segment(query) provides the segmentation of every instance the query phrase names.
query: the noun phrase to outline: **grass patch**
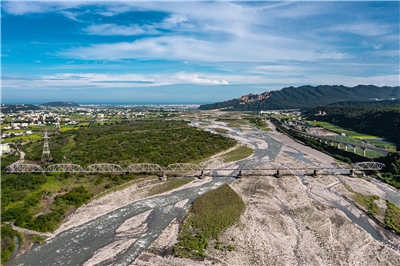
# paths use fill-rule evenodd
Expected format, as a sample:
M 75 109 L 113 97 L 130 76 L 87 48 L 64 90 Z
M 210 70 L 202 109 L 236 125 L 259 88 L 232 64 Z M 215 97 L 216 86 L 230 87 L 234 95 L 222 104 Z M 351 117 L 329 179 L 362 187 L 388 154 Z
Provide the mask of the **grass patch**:
M 35 241 L 39 243 L 39 244 L 43 244 L 46 240 L 47 239 L 36 235 L 32 235 L 30 238 L 30 239 Z
M 224 162 L 231 162 L 241 160 L 248 157 L 253 154 L 254 151 L 250 148 L 246 146 L 241 146 L 221 156 L 221 157 Z
M 249 122 L 247 120 L 237 119 L 217 119 L 217 121 L 226 122 L 228 127 L 235 128 L 240 128 L 242 126 L 249 125 Z
M 376 215 L 378 213 L 379 209 L 378 205 L 373 201 L 381 199 L 380 198 L 380 197 L 375 195 L 369 196 L 356 192 L 348 185 L 344 183 L 344 186 L 348 191 L 353 193 L 352 197 L 356 204 L 363 207 L 370 214 Z
M 390 228 L 394 230 L 398 233 L 400 233 L 400 208 L 393 203 L 389 201 L 387 201 L 387 209 L 385 215 L 385 222 Z
M 230 131 L 225 129 L 219 128 L 214 128 L 215 131 L 219 133 L 226 134 L 230 133 L 228 132 Z
M 261 130 L 266 132 L 270 132 L 272 131 L 268 126 L 264 119 L 263 119 L 259 117 L 252 117 L 248 118 L 245 119 L 251 123 L 249 124 Z
M 219 188 L 206 193 L 194 200 L 178 238 L 179 242 L 174 246 L 174 254 L 179 257 L 200 259 L 205 257 L 204 251 L 208 246 L 208 239 L 213 238 L 218 240 L 218 236 L 225 228 L 234 224 L 245 210 L 245 205 L 242 199 L 231 189 L 229 185 L 225 184 Z M 229 250 L 233 250 L 235 248 L 230 246 Z
M 113 192 L 121 190 L 126 188 L 134 184 L 140 183 L 146 181 L 159 179 L 158 178 L 141 178 L 139 177 L 137 178 L 121 185 L 116 186 L 105 190 L 100 193 L 95 195 L 93 198 L 93 200 L 101 197 Z M 103 182 L 102 182 L 97 185 L 103 184 Z M 109 184 L 107 184 L 111 187 L 110 182 Z
M 168 180 L 160 185 L 154 187 L 148 190 L 148 196 L 151 196 L 163 193 L 174 189 L 189 183 L 193 181 L 195 179 L 193 178 L 184 178 L 180 179 L 174 179 Z
M 369 196 L 364 195 L 356 192 L 353 198 L 357 204 L 365 208 L 369 214 L 371 214 L 375 215 L 378 213 L 379 209 L 378 205 L 373 201 L 375 200 L 379 200 L 380 198 L 380 197 L 375 195 Z
M 318 127 L 322 127 L 325 129 L 341 134 L 341 133 L 345 133 L 347 135 L 346 136 L 354 138 L 361 138 L 372 139 L 379 138 L 376 136 L 367 135 L 365 134 L 350 130 L 347 130 L 335 125 L 328 122 L 318 121 L 307 121 L 309 122 L 311 126 Z

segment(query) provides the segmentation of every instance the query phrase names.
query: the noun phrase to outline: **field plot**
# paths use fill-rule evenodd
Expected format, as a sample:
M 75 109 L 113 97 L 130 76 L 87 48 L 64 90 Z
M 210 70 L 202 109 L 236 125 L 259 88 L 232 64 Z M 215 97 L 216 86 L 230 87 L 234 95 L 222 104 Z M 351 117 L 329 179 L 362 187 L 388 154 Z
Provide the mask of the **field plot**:
M 322 127 L 326 129 L 340 134 L 342 133 L 346 134 L 346 136 L 353 138 L 378 138 L 377 136 L 373 136 L 360 133 L 351 130 L 347 130 L 332 124 L 328 122 L 318 121 L 307 121 L 312 125 L 310 126 L 318 127 Z
M 395 151 L 397 149 L 393 143 L 383 140 L 377 136 L 368 135 L 350 130 L 347 130 L 332 124 L 328 122 L 318 121 L 309 121 L 310 125 L 316 127 L 323 127 L 323 128 L 339 134 L 345 134 L 345 136 L 329 136 L 331 138 L 357 144 L 370 144 L 382 148 Z

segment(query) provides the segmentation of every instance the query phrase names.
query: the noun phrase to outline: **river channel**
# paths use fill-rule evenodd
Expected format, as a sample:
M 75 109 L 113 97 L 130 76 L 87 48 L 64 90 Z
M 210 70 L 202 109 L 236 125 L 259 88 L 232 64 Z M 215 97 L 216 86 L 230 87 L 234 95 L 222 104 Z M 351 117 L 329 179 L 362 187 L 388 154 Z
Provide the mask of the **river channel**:
M 124 250 L 95 265 L 130 265 L 160 234 L 174 219 L 183 217 L 190 204 L 199 196 L 224 184 L 229 184 L 235 180 L 234 175 L 228 176 L 219 176 L 214 173 L 211 182 L 206 183 L 201 186 L 184 189 L 165 195 L 142 200 L 130 204 L 106 214 L 82 225 L 63 232 L 41 245 L 35 247 L 26 254 L 9 261 L 6 265 L 82 265 L 94 256 L 96 251 L 106 246 L 121 240 L 133 242 Z M 272 162 L 280 151 L 283 144 L 271 137 L 266 132 L 254 131 L 244 133 L 237 130 L 232 130 L 229 135 L 234 138 L 247 138 L 248 142 L 255 147 L 255 152 L 252 157 L 236 163 L 238 167 L 255 160 L 268 158 Z M 147 226 L 145 233 L 133 233 L 122 237 L 117 234 L 118 228 L 127 220 L 146 211 L 151 211 L 145 222 Z M 310 163 L 300 152 L 286 153 L 295 159 Z M 352 217 L 348 215 L 351 220 L 361 226 L 365 218 Z M 173 207 L 179 202 L 187 200 L 183 208 Z M 268 147 L 260 146 L 260 143 L 267 143 Z M 341 210 L 346 213 L 347 209 L 340 206 Z M 375 232 L 368 232 L 373 235 L 376 239 Z M 396 196 L 400 199 L 399 192 Z

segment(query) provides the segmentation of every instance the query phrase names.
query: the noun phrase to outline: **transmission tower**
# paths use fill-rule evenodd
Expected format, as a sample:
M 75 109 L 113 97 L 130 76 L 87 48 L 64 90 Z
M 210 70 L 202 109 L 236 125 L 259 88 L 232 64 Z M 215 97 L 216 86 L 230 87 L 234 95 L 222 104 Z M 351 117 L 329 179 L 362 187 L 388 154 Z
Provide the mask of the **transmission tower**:
M 50 152 L 48 139 L 50 138 L 47 133 L 47 129 L 44 129 L 43 137 L 44 143 L 43 149 L 41 162 L 44 163 L 48 163 L 53 160 L 52 159 Z

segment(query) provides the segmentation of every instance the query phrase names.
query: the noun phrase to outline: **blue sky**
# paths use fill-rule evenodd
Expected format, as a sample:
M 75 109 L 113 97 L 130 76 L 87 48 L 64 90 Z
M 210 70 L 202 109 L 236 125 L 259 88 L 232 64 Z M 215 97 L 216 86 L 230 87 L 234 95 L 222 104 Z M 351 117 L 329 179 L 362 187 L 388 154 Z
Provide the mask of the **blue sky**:
M 83 2 L 75 1 L 59 2 L 1 1 L 1 53 L 2 103 L 37 103 L 66 100 L 80 103 L 97 102 L 212 102 L 228 100 L 247 94 L 276 90 L 289 86 L 314 85 L 336 85 L 355 86 L 359 84 L 399 86 L 399 24 L 400 2 L 365 1 L 345 2 L 300 2 L 244 1 L 234 2 L 222 1 L 212 2 L 198 1 L 184 2 L 112 1 L 104 2 L 91 0 Z

